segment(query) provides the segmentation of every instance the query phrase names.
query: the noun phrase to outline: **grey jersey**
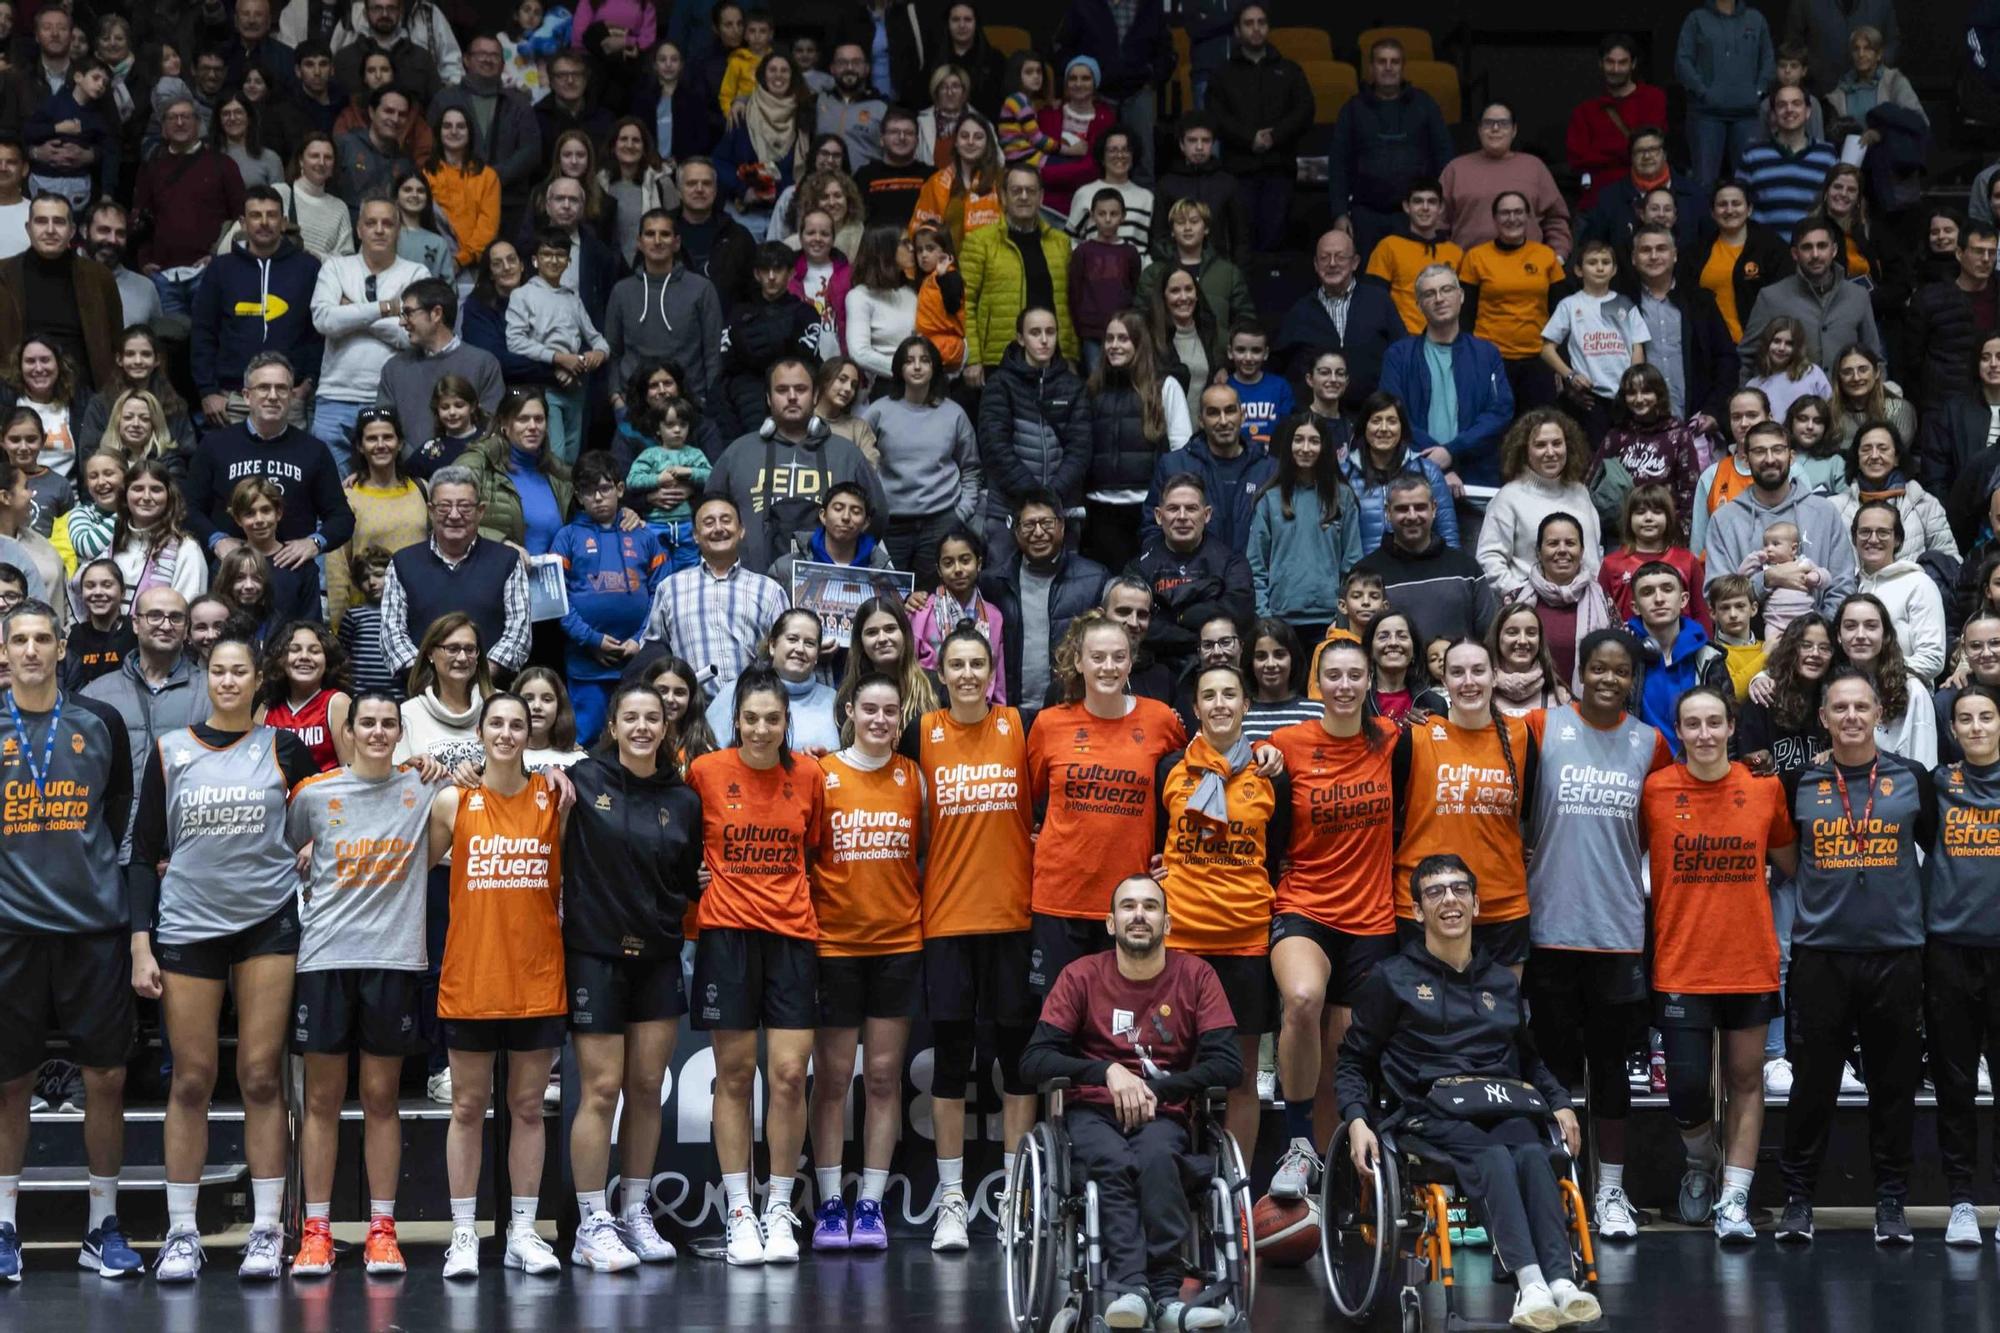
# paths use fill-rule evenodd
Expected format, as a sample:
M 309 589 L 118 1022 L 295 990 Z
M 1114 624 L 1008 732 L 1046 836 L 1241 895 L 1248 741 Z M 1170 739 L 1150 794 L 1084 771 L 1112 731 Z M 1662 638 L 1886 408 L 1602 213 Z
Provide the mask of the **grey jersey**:
M 124 724 L 114 709 L 69 693 L 61 698 L 61 713 L 22 713 L 23 730 L 15 728 L 12 711 L 0 705 L 0 933 L 41 935 L 107 931 L 127 927 L 129 915 L 117 868 L 119 841 L 132 800 L 133 785 Z
M 1573 704 L 1547 710 L 1539 727 L 1539 759 L 1531 820 L 1533 855 L 1529 864 L 1530 934 L 1535 946 L 1615 952 L 1641 952 L 1646 941 L 1639 803 L 1647 774 L 1672 759 L 1659 731 L 1628 714 L 1610 729 L 1600 729 L 1585 721 Z
M 279 732 L 260 725 L 222 749 L 203 744 L 190 729 L 171 733 L 160 741 L 171 856 L 160 886 L 157 937 L 162 944 L 192 943 L 232 934 L 268 919 L 285 906 L 297 883 L 292 851 L 286 840 L 285 815 L 289 786 L 277 754 Z
M 313 844 L 309 874 L 300 896 L 301 932 L 297 968 L 300 972 L 356 968 L 418 971 L 426 967 L 427 822 L 435 788 L 407 769 L 394 771 L 386 780 L 367 780 L 343 768 L 307 780 L 294 790 L 287 818 L 289 841 L 294 848 Z

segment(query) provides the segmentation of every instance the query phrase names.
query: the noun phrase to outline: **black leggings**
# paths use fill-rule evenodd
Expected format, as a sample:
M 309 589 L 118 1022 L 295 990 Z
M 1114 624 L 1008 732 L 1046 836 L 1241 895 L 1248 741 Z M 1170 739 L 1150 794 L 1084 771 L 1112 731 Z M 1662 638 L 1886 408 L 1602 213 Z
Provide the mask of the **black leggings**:
M 933 1022 L 934 1055 L 932 1085 L 932 1096 L 952 1100 L 965 1100 L 976 1056 L 976 1024 L 971 1019 Z M 1003 1090 L 1008 1095 L 1032 1095 L 1037 1091 L 1034 1085 L 1023 1081 L 1019 1071 L 1020 1059 L 1032 1034 L 1032 1026 L 996 1025 L 993 1030 L 995 1054 L 999 1062 Z
M 1712 1080 L 1715 1028 L 1666 1027 L 1661 1029 L 1669 1105 L 1674 1120 L 1683 1131 L 1690 1131 L 1710 1123 L 1714 1116 L 1714 1095 Z

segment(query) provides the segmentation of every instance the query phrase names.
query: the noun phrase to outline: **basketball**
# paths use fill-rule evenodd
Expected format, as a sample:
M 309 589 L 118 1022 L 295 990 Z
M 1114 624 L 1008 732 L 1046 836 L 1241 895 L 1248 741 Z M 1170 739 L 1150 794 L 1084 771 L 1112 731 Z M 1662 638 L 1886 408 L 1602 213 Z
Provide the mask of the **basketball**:
M 1279 1267 L 1293 1267 L 1307 1262 L 1318 1250 L 1320 1239 L 1320 1215 L 1316 1200 L 1279 1200 L 1267 1195 L 1257 1201 L 1253 1214 L 1255 1249 L 1260 1261 Z

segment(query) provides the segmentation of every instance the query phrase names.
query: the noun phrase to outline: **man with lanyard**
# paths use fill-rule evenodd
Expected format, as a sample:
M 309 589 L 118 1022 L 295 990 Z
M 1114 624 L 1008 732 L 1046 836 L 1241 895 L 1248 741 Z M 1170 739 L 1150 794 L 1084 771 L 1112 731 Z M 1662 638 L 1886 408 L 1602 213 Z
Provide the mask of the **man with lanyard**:
M 1180 1172 L 1180 1158 L 1190 1151 L 1187 1104 L 1209 1087 L 1235 1087 L 1243 1077 L 1232 1012 L 1212 967 L 1197 956 L 1165 948 L 1170 922 L 1164 889 L 1149 876 L 1135 874 L 1117 885 L 1105 923 L 1116 948 L 1078 959 L 1056 977 L 1021 1063 L 1021 1078 L 1036 1085 L 1060 1077 L 1073 1084 L 1066 1121 L 1074 1160 L 1097 1186 L 1107 1291 L 1106 1325 L 1115 1329 L 1146 1327 L 1150 1314 L 1157 1329 L 1219 1328 L 1229 1321 L 1221 1308 L 1186 1306 L 1179 1298 L 1183 1271 L 1176 1255 L 1190 1223 Z
M 1878 1245 L 1909 1245 L 1913 1239 L 1905 1218 L 1916 1096 L 1921 1076 L 1925 892 L 1918 851 L 1932 847 L 1937 825 L 1936 792 L 1929 772 L 1876 746 L 1881 701 L 1868 675 L 1838 667 L 1827 678 L 1819 713 L 1833 741 L 1829 758 L 1783 778 L 1800 848 L 1796 881 L 1799 898 L 1787 987 L 1787 1041 L 1794 1075 L 1780 1163 L 1788 1199 L 1776 1234 L 1779 1241 L 1810 1242 L 1814 1235 L 1813 1199 L 1852 1035 L 1858 1033 L 1866 1076 L 1870 1147 L 1876 1185 L 1875 1236 Z
M 117 1186 L 123 1158 L 125 1070 L 135 1022 L 129 911 L 116 864 L 134 793 L 126 728 L 116 712 L 101 703 L 61 692 L 57 677 L 64 644 L 59 621 L 47 603 L 29 600 L 16 605 L 0 623 L 10 684 L 0 699 L 0 776 L 6 792 L 0 823 L 7 853 L 0 857 L 0 1280 L 20 1281 L 22 1255 L 15 1217 L 28 1143 L 30 1097 L 50 1033 L 67 1036 L 70 1057 L 82 1066 L 86 1094 L 83 1134 L 89 1177 L 89 1223 L 79 1263 L 109 1278 L 140 1273 L 142 1262 L 126 1241 L 117 1218 Z

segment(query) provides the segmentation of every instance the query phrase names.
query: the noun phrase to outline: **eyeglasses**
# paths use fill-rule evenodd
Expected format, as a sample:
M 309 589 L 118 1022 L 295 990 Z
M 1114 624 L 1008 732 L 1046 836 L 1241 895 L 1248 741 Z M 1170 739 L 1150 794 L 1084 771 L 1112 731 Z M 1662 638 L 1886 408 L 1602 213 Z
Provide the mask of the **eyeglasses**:
M 1482 118 L 1479 123 L 1480 129 L 1504 129 L 1513 127 L 1514 121 L 1509 118 Z
M 478 657 L 480 649 L 477 645 L 462 645 L 442 644 L 436 650 L 451 658 L 470 657 Z
M 1016 525 L 1017 529 L 1023 532 L 1055 532 L 1061 525 L 1061 520 L 1050 518 L 1026 519 L 1018 521 Z
M 1233 648 L 1239 646 L 1241 641 L 1239 636 L 1231 636 L 1201 640 L 1200 647 L 1204 649 L 1218 649 Z
M 1476 891 L 1472 882 L 1468 880 L 1451 880 L 1439 882 L 1429 882 L 1422 886 L 1420 893 L 1422 900 L 1428 903 L 1441 901 L 1447 898 L 1454 898 L 1469 901 L 1476 896 Z
M 471 515 L 479 509 L 478 501 L 434 501 L 431 506 L 433 512 L 441 516 Z
M 292 386 L 279 384 L 247 385 L 244 390 L 245 396 L 276 397 L 289 396 L 292 392 Z
M 153 611 L 140 614 L 139 619 L 148 626 L 159 627 L 163 626 L 178 627 L 185 625 L 188 620 L 187 614 L 180 612 Z

